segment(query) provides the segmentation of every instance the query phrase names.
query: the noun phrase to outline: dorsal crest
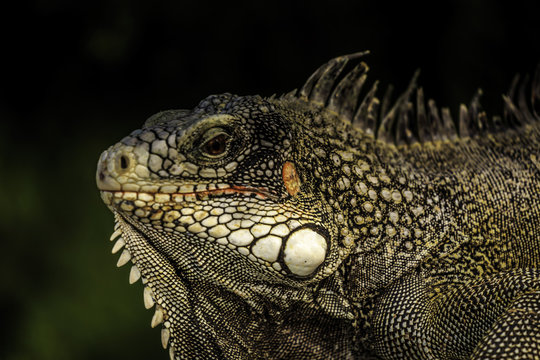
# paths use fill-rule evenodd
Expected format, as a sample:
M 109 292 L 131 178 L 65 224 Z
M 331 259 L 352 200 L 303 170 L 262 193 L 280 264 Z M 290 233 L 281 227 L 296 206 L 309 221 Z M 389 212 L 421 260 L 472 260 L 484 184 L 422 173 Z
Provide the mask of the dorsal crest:
M 363 91 L 367 78 L 368 66 L 361 59 L 368 51 L 338 57 L 331 60 L 317 69 L 309 78 L 300 90 L 283 95 L 287 98 L 296 98 L 326 109 L 337 114 L 366 133 L 386 142 L 401 145 L 467 137 L 517 127 L 540 120 L 540 64 L 531 82 L 527 76 L 520 82 L 519 75 L 515 77 L 509 92 L 503 96 L 504 106 L 504 115 L 488 117 L 480 104 L 481 90 L 477 91 L 469 105 L 460 105 L 458 118 L 454 120 L 448 108 L 438 108 L 434 100 L 425 100 L 423 89 L 416 84 L 419 72 L 415 73 L 407 89 L 396 100 L 391 100 L 391 86 L 380 100 L 376 94 L 378 85 L 376 80 L 367 90 Z M 345 67 L 352 61 L 358 62 L 351 70 L 344 73 Z

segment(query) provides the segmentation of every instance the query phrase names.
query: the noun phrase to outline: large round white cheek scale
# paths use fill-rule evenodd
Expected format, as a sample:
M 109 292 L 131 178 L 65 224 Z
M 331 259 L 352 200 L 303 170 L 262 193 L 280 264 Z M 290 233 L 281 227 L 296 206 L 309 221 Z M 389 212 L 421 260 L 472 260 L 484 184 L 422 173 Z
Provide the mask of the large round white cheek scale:
M 301 276 L 306 276 L 314 272 L 317 268 L 324 260 L 326 256 L 327 246 L 327 242 L 323 236 L 310 228 L 304 228 L 292 233 L 287 240 L 284 250 L 284 263 L 293 274 Z

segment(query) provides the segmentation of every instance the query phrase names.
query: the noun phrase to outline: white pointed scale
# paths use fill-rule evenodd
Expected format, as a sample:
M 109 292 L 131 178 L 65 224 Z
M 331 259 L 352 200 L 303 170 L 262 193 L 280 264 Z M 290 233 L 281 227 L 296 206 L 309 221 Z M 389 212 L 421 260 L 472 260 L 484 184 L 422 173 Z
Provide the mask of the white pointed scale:
M 175 351 L 173 346 L 170 346 L 169 349 L 169 354 L 170 360 L 175 360 Z
M 137 266 L 133 265 L 131 268 L 129 278 L 129 283 L 132 284 L 139 280 L 141 276 L 141 274 Z
M 152 290 L 148 287 L 145 287 L 143 291 L 143 295 L 144 305 L 146 309 L 149 309 L 154 305 L 153 294 Z
M 124 249 L 124 250 L 120 256 L 117 263 L 117 267 L 120 267 L 128 263 L 131 258 L 131 256 L 128 250 L 126 249 Z
M 122 234 L 122 233 L 121 229 L 118 229 L 114 231 L 110 238 L 110 241 L 112 241 Z
M 167 347 L 170 336 L 170 332 L 169 329 L 165 328 L 164 327 L 161 331 L 161 340 L 163 348 L 166 349 Z
M 163 312 L 161 308 L 162 307 L 156 306 L 155 312 L 151 321 L 151 327 L 154 328 L 163 322 Z
M 123 238 L 121 236 L 116 242 L 113 247 L 111 251 L 113 255 L 114 254 L 116 253 L 126 244 Z

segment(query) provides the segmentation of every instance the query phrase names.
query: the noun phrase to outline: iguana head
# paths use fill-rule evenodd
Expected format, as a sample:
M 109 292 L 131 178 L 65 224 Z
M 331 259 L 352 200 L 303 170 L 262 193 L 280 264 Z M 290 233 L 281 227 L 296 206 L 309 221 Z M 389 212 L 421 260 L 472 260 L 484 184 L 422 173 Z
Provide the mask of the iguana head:
M 312 174 L 305 164 L 313 150 L 305 147 L 310 142 L 301 123 L 294 118 L 301 113 L 280 106 L 278 102 L 256 96 L 242 97 L 224 94 L 206 98 L 193 110 L 174 110 L 158 113 L 147 120 L 142 128 L 134 131 L 100 156 L 96 178 L 103 200 L 115 215 L 117 229 L 112 239 L 119 238 L 113 252 L 126 245 L 118 265 L 133 261 L 130 283 L 141 277 L 145 287 L 145 304 L 149 307 L 155 302 L 159 304 L 152 325 L 164 320 L 163 340 L 178 341 L 183 318 L 193 313 L 189 298 L 195 293 L 227 291 L 241 297 L 258 309 L 257 294 L 272 293 L 277 302 L 287 303 L 291 291 L 297 295 L 308 284 L 313 284 L 334 272 L 344 254 L 335 241 L 337 230 L 329 227 L 329 210 L 323 204 Z
M 240 97 L 229 95 L 209 96 L 192 111 L 168 111 L 160 113 L 147 120 L 142 129 L 133 132 L 102 154 L 98 167 L 97 182 L 104 200 L 124 226 L 140 233 L 177 268 L 189 265 L 191 271 L 207 281 L 229 280 L 251 282 L 254 278 L 267 281 L 294 283 L 325 276 L 320 273 L 328 256 L 332 251 L 330 230 L 325 227 L 323 220 L 324 215 L 317 194 L 313 193 L 309 175 L 302 171 L 303 151 L 298 150 L 296 137 L 297 127 L 270 102 L 258 97 Z M 138 251 L 127 247 L 132 256 Z M 230 269 L 231 264 L 235 264 L 235 270 Z
M 300 90 L 279 97 L 237 96 L 226 94 L 208 97 L 192 110 L 170 110 L 153 115 L 144 125 L 101 154 L 96 177 L 103 200 L 116 216 L 116 230 L 111 239 L 118 238 L 113 253 L 125 246 L 118 265 L 133 261 L 130 282 L 143 278 L 145 306 L 157 304 L 152 326 L 163 322 L 162 341 L 178 356 L 190 356 L 194 351 L 235 358 L 241 353 L 248 357 L 295 357 L 297 353 L 288 349 L 297 347 L 320 354 L 341 354 L 339 348 L 351 339 L 338 329 L 349 332 L 354 317 L 344 283 L 345 272 L 336 271 L 350 253 L 393 248 L 379 246 L 387 231 L 391 234 L 399 212 L 404 209 L 401 205 L 402 193 L 392 188 L 376 147 L 376 129 L 398 127 L 387 122 L 398 114 L 406 120 L 408 93 L 401 98 L 381 123 L 379 119 L 379 100 L 374 96 L 376 84 L 362 97 L 358 96 L 366 78 L 367 66 L 362 61 L 344 76 L 340 75 L 349 60 L 364 55 L 360 53 L 334 59 L 317 70 Z M 381 272 L 393 262 L 390 257 L 373 255 L 385 263 L 371 262 L 367 269 Z M 358 283 L 369 283 L 380 278 L 364 270 Z M 389 199 L 391 206 L 376 205 L 378 191 Z M 287 341 L 292 331 L 299 341 Z M 326 323 L 325 317 L 329 322 L 340 320 L 339 325 Z M 388 110 L 383 103 L 381 113 Z

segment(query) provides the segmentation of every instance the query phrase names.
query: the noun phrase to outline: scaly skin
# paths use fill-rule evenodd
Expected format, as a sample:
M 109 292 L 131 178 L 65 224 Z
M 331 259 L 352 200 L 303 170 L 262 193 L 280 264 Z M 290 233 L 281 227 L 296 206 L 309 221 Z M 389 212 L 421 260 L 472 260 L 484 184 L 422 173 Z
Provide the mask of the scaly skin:
M 277 98 L 223 94 L 206 98 L 194 110 L 173 110 L 154 115 L 143 126 L 103 153 L 98 164 L 97 181 L 103 200 L 116 216 L 115 251 L 126 245 L 118 264 L 133 262 L 130 282 L 143 278 L 145 306 L 157 306 L 152 325 L 163 323 L 162 340 L 174 359 L 374 359 L 499 359 L 540 358 L 540 122 L 534 108 L 540 92 L 536 81 L 532 88 L 532 109 L 521 99 L 518 107 L 506 96 L 507 115 L 505 120 L 488 120 L 475 99 L 469 107 L 462 107 L 456 130 L 447 110 L 439 112 L 431 100 L 425 108 L 422 91 L 413 83 L 392 107 L 374 97 L 375 87 L 358 100 L 367 68 L 362 62 L 344 76 L 339 75 L 353 55 L 335 59 L 319 69 L 300 91 Z M 414 105 L 410 95 L 416 90 Z

